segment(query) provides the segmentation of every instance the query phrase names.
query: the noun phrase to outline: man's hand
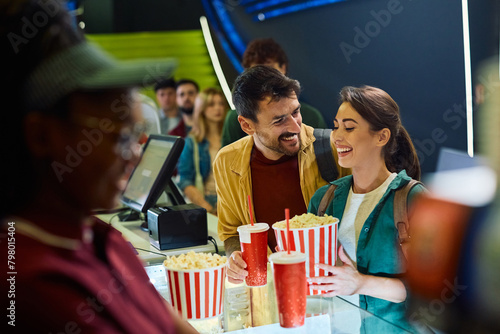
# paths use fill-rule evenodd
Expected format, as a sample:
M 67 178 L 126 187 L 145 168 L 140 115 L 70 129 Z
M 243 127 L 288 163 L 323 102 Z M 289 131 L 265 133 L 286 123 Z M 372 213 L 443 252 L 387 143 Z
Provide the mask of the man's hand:
M 236 284 L 242 283 L 247 275 L 248 275 L 248 271 L 244 269 L 248 266 L 244 260 L 243 261 L 239 238 L 238 236 L 234 236 L 229 238 L 224 241 L 224 246 L 226 253 L 228 257 L 227 268 L 227 277 L 229 282 Z
M 236 284 L 242 283 L 247 275 L 248 275 L 248 271 L 244 269 L 248 266 L 244 260 L 243 260 L 241 251 L 234 251 L 230 256 L 228 260 L 227 271 L 227 275 L 229 282 Z

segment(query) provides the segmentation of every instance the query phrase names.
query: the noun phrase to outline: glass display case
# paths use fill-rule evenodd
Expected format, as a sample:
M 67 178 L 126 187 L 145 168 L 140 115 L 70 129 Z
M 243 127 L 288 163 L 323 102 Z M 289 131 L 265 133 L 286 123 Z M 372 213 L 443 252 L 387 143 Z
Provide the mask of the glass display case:
M 268 269 L 268 285 L 261 287 L 247 287 L 244 283 L 236 285 L 229 283 L 226 279 L 224 298 L 224 310 L 221 316 L 205 319 L 188 321 L 201 333 L 219 333 L 228 332 L 241 334 L 246 333 L 271 333 L 276 334 L 281 332 L 294 333 L 409 333 L 403 329 L 380 318 L 358 307 L 339 297 L 308 296 L 307 301 L 306 318 L 304 326 L 291 329 L 280 328 L 271 269 Z M 171 301 L 170 293 L 166 279 L 165 271 L 162 263 L 149 265 L 145 267 L 151 281 L 160 293 L 167 301 Z

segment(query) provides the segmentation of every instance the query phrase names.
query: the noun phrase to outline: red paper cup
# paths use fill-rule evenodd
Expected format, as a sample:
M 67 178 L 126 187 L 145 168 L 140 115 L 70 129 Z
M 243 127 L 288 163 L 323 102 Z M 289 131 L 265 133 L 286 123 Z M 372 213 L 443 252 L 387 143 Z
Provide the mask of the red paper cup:
M 263 286 L 267 284 L 267 263 L 268 235 L 269 225 L 265 223 L 256 223 L 253 225 L 245 225 L 239 226 L 237 230 L 239 234 L 240 243 L 242 252 L 242 256 L 247 265 L 248 276 L 246 277 L 245 282 L 247 286 Z
M 305 316 L 306 312 L 307 296 L 306 267 L 306 255 L 299 252 L 278 252 L 270 255 L 269 259 L 272 264 L 273 276 L 279 316 L 280 326 L 287 328 L 299 327 L 304 325 Z
M 326 271 L 315 267 L 315 263 L 324 263 L 333 266 L 335 265 L 336 257 L 339 219 L 335 218 L 335 222 L 331 224 L 307 228 L 290 228 L 290 250 L 300 252 L 306 254 L 306 277 L 326 276 Z M 279 251 L 287 251 L 286 228 L 277 228 L 274 223 L 273 227 L 275 234 Z M 308 289 L 308 295 L 317 295 L 321 294 L 321 290 Z
M 185 319 L 204 319 L 214 317 L 220 315 L 223 310 L 224 285 L 226 274 L 226 263 L 220 266 L 203 269 L 177 270 L 165 267 L 165 270 L 169 287 L 172 304 Z

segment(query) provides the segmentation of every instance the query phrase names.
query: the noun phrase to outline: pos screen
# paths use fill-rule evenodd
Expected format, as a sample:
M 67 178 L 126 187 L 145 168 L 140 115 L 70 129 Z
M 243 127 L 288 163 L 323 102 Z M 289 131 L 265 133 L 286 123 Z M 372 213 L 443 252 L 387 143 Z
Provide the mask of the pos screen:
M 160 135 L 151 134 L 143 149 L 141 160 L 134 170 L 122 195 L 121 199 L 122 203 L 134 210 L 140 212 L 147 212 L 147 210 L 156 204 L 163 192 L 174 193 L 174 198 L 171 200 L 176 204 L 182 204 L 183 200 L 171 178 L 184 145 L 184 139 L 178 136 Z

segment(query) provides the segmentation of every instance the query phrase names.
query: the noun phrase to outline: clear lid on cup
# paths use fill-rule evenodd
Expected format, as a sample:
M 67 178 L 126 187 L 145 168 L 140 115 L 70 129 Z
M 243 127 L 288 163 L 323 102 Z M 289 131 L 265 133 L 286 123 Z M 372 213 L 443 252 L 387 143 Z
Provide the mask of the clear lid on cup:
M 278 252 L 272 253 L 269 257 L 269 261 L 276 264 L 290 264 L 302 262 L 305 262 L 307 258 L 307 255 L 303 253 L 295 251 L 291 251 L 289 254 L 287 251 L 280 251 L 282 252 Z

